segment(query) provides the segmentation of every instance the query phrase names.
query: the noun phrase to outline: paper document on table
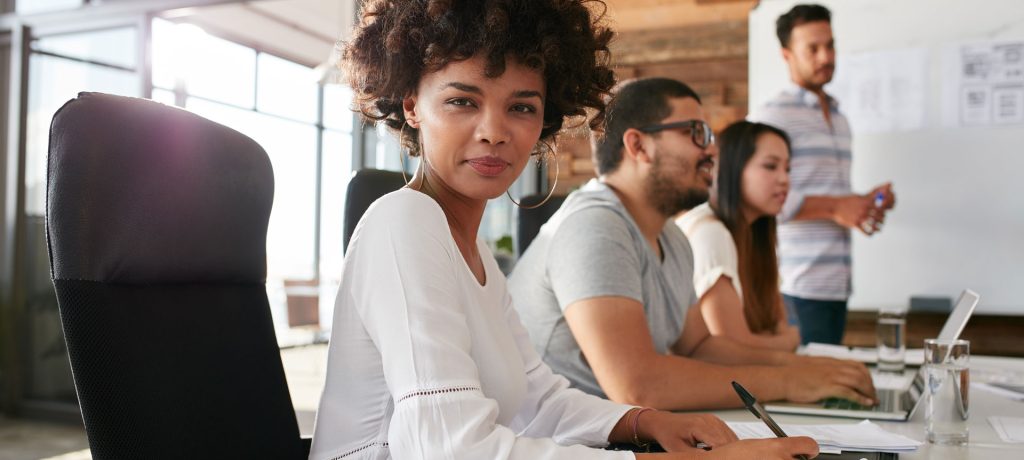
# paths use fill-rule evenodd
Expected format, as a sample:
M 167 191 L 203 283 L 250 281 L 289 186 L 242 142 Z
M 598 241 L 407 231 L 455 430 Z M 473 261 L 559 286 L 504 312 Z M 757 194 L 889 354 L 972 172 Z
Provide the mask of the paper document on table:
M 851 360 L 868 363 L 873 363 L 877 362 L 877 350 L 873 348 L 851 347 L 839 345 L 812 342 L 797 349 L 797 354 L 809 356 L 831 357 L 831 358 Z M 924 359 L 923 349 L 919 348 L 907 348 L 905 356 L 905 364 L 917 366 L 923 365 Z
M 838 450 L 847 451 L 880 452 L 904 452 L 916 450 L 922 443 L 902 435 L 890 433 L 871 421 L 865 420 L 856 424 L 810 425 L 798 425 L 780 424 L 783 431 L 790 436 L 807 436 L 814 439 L 823 453 L 834 453 Z M 729 427 L 736 433 L 739 439 L 775 438 L 775 436 L 763 422 L 728 422 Z
M 895 390 L 905 390 L 910 388 L 916 373 L 912 371 L 908 371 L 896 373 L 890 372 L 880 371 L 876 369 L 870 369 L 872 380 L 876 390 L 888 389 Z
M 1018 401 L 1024 401 L 1024 385 L 1017 385 L 998 382 L 991 382 L 987 383 L 979 382 L 972 382 L 971 385 L 972 388 L 986 391 Z
M 988 420 L 1003 441 L 1007 443 L 1024 443 L 1024 418 L 1019 417 L 997 416 L 989 416 Z

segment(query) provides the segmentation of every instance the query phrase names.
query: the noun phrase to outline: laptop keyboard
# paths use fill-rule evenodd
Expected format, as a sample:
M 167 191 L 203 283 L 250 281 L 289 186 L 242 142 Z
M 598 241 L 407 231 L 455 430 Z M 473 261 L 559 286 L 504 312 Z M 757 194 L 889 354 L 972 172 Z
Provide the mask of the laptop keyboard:
M 828 398 L 822 401 L 825 408 L 830 409 L 858 410 L 869 411 L 877 410 L 876 407 L 864 406 L 849 400 L 838 398 Z

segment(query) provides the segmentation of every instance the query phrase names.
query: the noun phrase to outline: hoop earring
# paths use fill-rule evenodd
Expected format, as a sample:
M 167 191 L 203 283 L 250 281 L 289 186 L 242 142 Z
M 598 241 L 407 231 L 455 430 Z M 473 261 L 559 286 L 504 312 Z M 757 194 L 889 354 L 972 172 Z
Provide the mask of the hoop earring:
M 400 159 L 400 167 L 403 178 L 405 182 L 406 186 L 409 186 L 410 182 L 406 174 L 406 168 L 405 155 L 403 155 L 404 145 L 404 134 L 406 123 L 403 123 L 400 129 L 398 143 L 399 141 L 399 147 L 398 151 Z
M 540 207 L 547 203 L 551 198 L 557 186 L 560 167 L 552 148 L 546 143 L 543 145 L 547 146 L 552 158 L 555 158 L 556 170 L 555 179 L 549 192 L 541 202 L 534 205 L 525 206 L 511 197 L 510 193 L 506 189 L 506 195 L 513 204 L 522 209 L 535 209 Z M 540 160 L 538 160 L 539 165 Z

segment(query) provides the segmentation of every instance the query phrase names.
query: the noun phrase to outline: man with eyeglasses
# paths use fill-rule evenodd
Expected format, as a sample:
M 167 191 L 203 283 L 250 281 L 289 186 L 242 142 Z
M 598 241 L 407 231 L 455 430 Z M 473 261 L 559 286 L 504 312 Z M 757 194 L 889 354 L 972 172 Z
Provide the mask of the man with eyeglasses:
M 810 402 L 834 395 L 869 405 L 875 397 L 869 372 L 860 364 L 743 347 L 725 337 L 711 337 L 697 308 L 689 308 L 698 301 L 692 283 L 693 255 L 687 239 L 669 218 L 706 201 L 712 181 L 714 138 L 704 116 L 698 95 L 687 85 L 669 78 L 640 79 L 623 85 L 608 104 L 602 137 L 598 136 L 595 155 L 599 177 L 569 195 L 522 256 L 508 280 L 513 302 L 530 334 L 534 346 L 548 364 L 581 390 L 624 403 L 671 410 L 741 407 L 729 382 L 738 380 L 761 399 Z
M 778 219 L 778 245 L 781 287 L 790 322 L 799 326 L 802 343 L 815 342 L 839 344 L 843 339 L 847 313 L 847 300 L 851 293 L 851 228 L 870 236 L 879 230 L 887 212 L 895 206 L 895 195 L 890 184 L 882 184 L 863 195 L 853 193 L 851 186 L 851 130 L 835 99 L 824 92 L 824 86 L 832 80 L 835 64 L 835 50 L 830 11 L 821 5 L 795 5 L 777 20 L 777 34 L 792 82 L 777 95 L 748 116 L 751 120 L 774 125 L 787 132 L 791 140 L 791 188 Z

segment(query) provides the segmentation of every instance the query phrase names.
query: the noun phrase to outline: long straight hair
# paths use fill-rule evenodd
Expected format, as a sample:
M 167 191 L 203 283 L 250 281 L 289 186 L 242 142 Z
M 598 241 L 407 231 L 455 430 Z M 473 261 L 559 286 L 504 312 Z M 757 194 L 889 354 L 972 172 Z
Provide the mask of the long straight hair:
M 713 211 L 729 230 L 737 247 L 739 276 L 742 290 L 744 316 L 751 331 L 755 333 L 775 330 L 775 326 L 783 315 L 779 285 L 778 259 L 776 252 L 776 216 L 761 216 L 751 223 L 746 221 L 743 212 L 742 183 L 743 171 L 755 152 L 757 140 L 764 135 L 776 135 L 783 139 L 790 152 L 790 140 L 784 131 L 770 125 L 746 121 L 739 121 L 728 126 L 719 137 L 719 167 L 716 185 L 717 202 L 712 203 Z

